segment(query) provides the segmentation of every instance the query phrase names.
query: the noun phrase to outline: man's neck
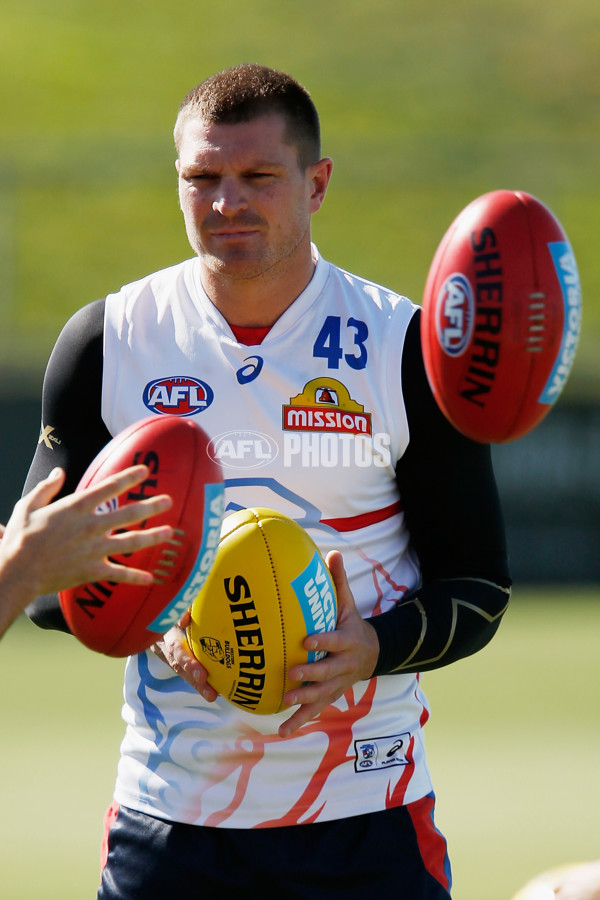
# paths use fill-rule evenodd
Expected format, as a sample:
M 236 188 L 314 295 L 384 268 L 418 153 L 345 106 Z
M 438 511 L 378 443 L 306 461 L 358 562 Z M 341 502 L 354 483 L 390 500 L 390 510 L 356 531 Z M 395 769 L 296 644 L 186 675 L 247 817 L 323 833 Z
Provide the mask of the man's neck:
M 201 264 L 201 277 L 202 285 L 208 297 L 230 325 L 246 327 L 271 327 L 306 288 L 314 274 L 315 264 L 312 256 L 308 256 L 303 266 L 295 266 L 294 271 L 278 272 L 268 271 L 255 278 L 230 278 Z

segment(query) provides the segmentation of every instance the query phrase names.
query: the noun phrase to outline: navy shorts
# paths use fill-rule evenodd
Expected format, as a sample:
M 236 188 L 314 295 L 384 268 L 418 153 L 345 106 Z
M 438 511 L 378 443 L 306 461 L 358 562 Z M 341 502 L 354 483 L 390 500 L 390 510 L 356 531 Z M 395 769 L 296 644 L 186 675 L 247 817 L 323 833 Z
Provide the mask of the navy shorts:
M 434 797 L 430 795 L 410 805 L 345 819 L 302 825 L 257 829 L 233 829 L 172 823 L 123 807 L 114 806 L 109 810 L 103 855 L 104 868 L 97 900 L 163 900 L 167 897 L 195 897 L 222 900 L 237 888 L 244 897 L 285 896 L 286 900 L 368 900 L 369 896 L 384 900 L 447 900 L 450 896 L 450 871 L 445 840 L 433 823 Z

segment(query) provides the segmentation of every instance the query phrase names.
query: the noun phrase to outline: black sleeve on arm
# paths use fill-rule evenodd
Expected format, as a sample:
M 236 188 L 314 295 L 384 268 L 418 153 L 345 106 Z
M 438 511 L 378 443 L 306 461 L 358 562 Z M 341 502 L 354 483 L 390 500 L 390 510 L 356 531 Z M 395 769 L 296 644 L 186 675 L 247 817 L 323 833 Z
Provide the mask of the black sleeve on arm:
M 59 497 L 72 493 L 92 459 L 111 438 L 101 416 L 101 402 L 103 353 L 104 301 L 100 300 L 88 305 L 75 314 L 65 326 L 58 339 L 50 358 L 45 375 L 42 399 L 42 425 L 40 439 L 25 484 L 24 493 L 30 490 L 57 465 L 66 470 L 66 481 Z M 61 611 L 57 594 L 37 598 L 26 610 L 29 617 L 42 628 L 69 631 Z
M 379 637 L 380 657 L 374 674 L 422 671 L 443 666 L 477 651 L 487 644 L 497 630 L 510 596 L 510 578 L 503 517 L 492 466 L 490 446 L 473 441 L 460 434 L 446 419 L 439 409 L 430 389 L 423 362 L 420 339 L 420 312 L 416 312 L 408 327 L 402 358 L 402 383 L 409 428 L 409 445 L 397 465 L 396 474 L 412 544 L 421 565 L 422 584 L 416 591 L 401 600 L 394 609 L 369 620 Z

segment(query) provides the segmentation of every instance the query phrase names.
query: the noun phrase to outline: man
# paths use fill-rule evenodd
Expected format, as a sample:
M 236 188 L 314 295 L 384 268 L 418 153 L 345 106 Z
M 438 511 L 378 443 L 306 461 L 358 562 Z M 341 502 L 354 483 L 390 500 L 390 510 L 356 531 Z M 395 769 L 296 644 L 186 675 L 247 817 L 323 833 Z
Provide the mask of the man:
M 292 898 L 363 897 L 366 889 L 380 896 L 435 900 L 449 897 L 450 879 L 445 843 L 433 823 L 434 800 L 421 731 L 429 715 L 418 674 L 477 651 L 493 637 L 507 604 L 510 584 L 502 519 L 488 448 L 460 436 L 442 417 L 429 390 L 420 351 L 419 310 L 407 299 L 327 263 L 311 242 L 311 218 L 323 203 L 332 170 L 331 160 L 321 156 L 318 115 L 307 92 L 289 76 L 258 65 L 240 65 L 207 79 L 182 101 L 175 128 L 180 203 L 194 258 L 150 276 L 82 309 L 67 325 L 53 353 L 46 378 L 44 418 L 72 454 L 68 475 L 74 479 L 101 442 L 145 413 L 194 413 L 209 433 L 224 468 L 227 511 L 254 505 L 276 508 L 300 521 L 328 557 L 338 592 L 339 619 L 334 633 L 307 637 L 307 648 L 327 650 L 328 657 L 289 674 L 304 685 L 285 697 L 292 710 L 268 718 L 243 712 L 216 695 L 177 626 L 150 652 L 128 659 L 125 680 L 127 726 L 108 829 L 100 898 L 152 898 L 195 890 L 213 898 L 238 887 L 251 897 L 282 889 Z M 30 611 L 41 625 L 65 629 L 55 603 L 45 599 Z M 38 449 L 30 479 L 42 478 L 56 450 Z M 76 391 L 97 399 L 81 429 Z
M 169 525 L 137 531 L 119 531 L 168 509 L 172 503 L 171 498 L 165 495 L 125 505 L 100 516 L 95 513 L 99 505 L 136 487 L 150 476 L 147 466 L 135 466 L 107 478 L 99 484 L 50 504 L 64 483 L 65 472 L 59 468 L 53 469 L 50 474 L 17 503 L 6 527 L 0 525 L 0 638 L 26 605 L 38 596 L 92 581 L 105 580 L 140 585 L 152 583 L 152 573 L 115 563 L 110 557 L 115 554 L 128 554 L 170 539 L 174 531 Z

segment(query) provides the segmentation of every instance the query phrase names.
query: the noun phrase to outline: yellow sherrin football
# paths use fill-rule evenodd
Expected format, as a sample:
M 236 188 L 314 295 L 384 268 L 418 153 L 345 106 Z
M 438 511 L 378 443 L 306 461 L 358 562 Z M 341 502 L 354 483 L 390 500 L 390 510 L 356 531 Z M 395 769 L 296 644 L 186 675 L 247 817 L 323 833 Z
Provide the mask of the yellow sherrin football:
M 334 584 L 324 560 L 312 539 L 302 527 L 284 514 L 270 509 L 256 507 L 238 511 L 225 518 L 215 561 L 206 582 L 191 606 L 191 622 L 187 631 L 188 641 L 195 655 L 208 671 L 210 684 L 227 700 L 246 711 L 261 714 L 271 714 L 284 710 L 283 695 L 294 686 L 287 674 L 293 666 L 318 659 L 322 654 L 306 651 L 301 645 L 308 634 L 335 630 L 337 617 L 337 606 Z

